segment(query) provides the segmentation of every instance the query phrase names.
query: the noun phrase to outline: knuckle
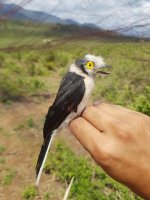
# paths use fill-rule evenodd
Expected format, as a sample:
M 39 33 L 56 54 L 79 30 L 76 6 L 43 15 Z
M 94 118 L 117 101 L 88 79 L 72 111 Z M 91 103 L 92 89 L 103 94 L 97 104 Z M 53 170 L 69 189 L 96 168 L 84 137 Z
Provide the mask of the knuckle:
M 79 117 L 70 122 L 69 127 L 71 130 L 77 129 L 76 128 L 80 123 L 82 119 L 80 118 L 82 117 Z
M 111 162 L 112 162 L 112 156 L 113 158 L 112 153 L 112 149 L 106 145 L 103 145 L 103 147 L 97 146 L 95 144 L 94 156 L 95 154 L 95 159 L 97 163 L 98 164 L 106 168 L 107 167 L 109 167 Z
M 90 106 L 86 108 L 83 113 L 82 116 L 85 117 L 89 115 L 93 109 L 93 106 Z
M 100 103 L 97 107 L 99 108 L 103 108 L 108 107 L 109 104 L 108 104 L 104 102 Z
M 112 118 L 110 124 L 111 128 L 116 132 L 118 128 L 119 129 L 121 126 L 122 122 L 116 118 Z
M 120 122 L 117 127 L 117 128 L 116 132 L 118 137 L 122 140 L 127 141 L 132 141 L 133 140 L 132 127 L 128 124 L 121 122 Z

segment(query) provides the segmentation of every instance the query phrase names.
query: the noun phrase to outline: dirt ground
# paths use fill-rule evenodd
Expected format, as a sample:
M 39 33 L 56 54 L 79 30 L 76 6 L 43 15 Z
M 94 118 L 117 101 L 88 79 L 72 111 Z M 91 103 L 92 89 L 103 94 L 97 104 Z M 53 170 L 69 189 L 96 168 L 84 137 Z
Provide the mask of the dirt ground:
M 4 158 L 5 162 L 2 164 L 0 164 L 0 200 L 18 200 L 22 199 L 22 194 L 26 186 L 35 184 L 35 168 L 36 162 L 41 145 L 43 140 L 42 135 L 42 130 L 44 119 L 44 117 L 47 112 L 48 108 L 52 101 L 50 98 L 43 101 L 35 102 L 31 102 L 13 103 L 10 105 L 0 104 L 0 146 L 2 146 L 6 149 L 0 153 L 0 157 Z M 65 190 L 64 186 L 60 183 L 54 175 L 48 175 L 43 173 L 38 190 L 38 194 L 35 199 L 38 200 L 44 200 L 44 193 L 51 193 L 51 198 L 54 200 L 59 200 L 63 197 Z M 66 140 L 69 146 L 74 149 L 77 153 L 82 154 L 87 154 L 78 142 L 66 128 L 60 132 L 57 136 L 56 140 L 60 137 Z M 16 174 L 12 180 L 11 184 L 4 184 L 4 178 L 10 170 L 15 170 Z

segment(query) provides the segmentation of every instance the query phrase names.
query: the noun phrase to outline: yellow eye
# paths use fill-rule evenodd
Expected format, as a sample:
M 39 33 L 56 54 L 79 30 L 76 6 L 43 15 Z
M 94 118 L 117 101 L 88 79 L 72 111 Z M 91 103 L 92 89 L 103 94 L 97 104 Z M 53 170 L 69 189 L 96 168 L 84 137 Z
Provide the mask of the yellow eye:
M 94 67 L 94 62 L 90 61 L 86 63 L 86 68 L 89 69 L 93 69 Z

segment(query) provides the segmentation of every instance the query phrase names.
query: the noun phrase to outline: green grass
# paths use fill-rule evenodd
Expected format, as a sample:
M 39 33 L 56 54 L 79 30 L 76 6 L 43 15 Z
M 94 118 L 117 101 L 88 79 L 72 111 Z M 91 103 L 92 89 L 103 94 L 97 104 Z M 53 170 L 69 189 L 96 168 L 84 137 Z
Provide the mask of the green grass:
M 6 151 L 6 147 L 1 145 L 0 146 L 0 165 L 5 164 L 5 158 L 1 156 L 2 154 L 2 153 Z
M 0 165 L 5 164 L 6 161 L 4 157 L 0 157 Z
M 150 43 L 130 42 L 103 42 L 100 40 L 84 40 L 80 41 L 69 41 L 59 45 L 57 49 L 58 44 L 51 49 L 41 50 L 36 51 L 32 50 L 26 51 L 27 50 L 6 54 L 8 53 L 0 52 L 0 94 L 1 101 L 6 102 L 9 100 L 20 100 L 24 97 L 26 98 L 34 94 L 41 93 L 56 93 L 58 87 L 62 76 L 66 73 L 69 64 L 75 59 L 81 57 L 90 52 L 96 55 L 102 55 L 107 63 L 113 66 L 110 75 L 106 76 L 97 77 L 96 82 L 96 86 L 93 95 L 93 100 L 104 99 L 110 102 L 122 105 L 150 115 L 150 78 L 149 61 Z
M 78 156 L 65 145 L 64 142 L 59 142 L 56 146 L 55 152 L 51 152 L 51 154 L 48 158 L 48 159 L 44 168 L 45 173 L 51 174 L 55 174 L 58 180 L 65 184 L 67 181 L 68 185 L 70 181 L 73 176 L 74 176 L 74 182 L 72 188 L 71 187 L 70 199 L 91 200 L 99 200 L 97 199 L 106 200 L 114 200 L 118 199 L 123 200 L 121 199 L 132 200 L 140 200 L 140 198 L 136 196 L 130 191 L 126 188 L 120 184 L 116 182 L 107 176 L 101 168 L 84 157 L 80 156 Z
M 29 128 L 33 128 L 35 125 L 35 123 L 32 116 L 30 116 L 27 121 L 28 126 Z
M 2 184 L 5 185 L 10 185 L 11 184 L 13 180 L 16 175 L 17 171 L 14 169 L 9 169 L 8 171 L 7 169 L 5 176 L 3 178 Z
M 6 151 L 6 147 L 1 145 L 0 146 L 0 154 L 1 154 Z
M 48 192 L 44 194 L 44 200 L 50 200 L 51 198 L 51 194 L 52 193 Z
M 28 200 L 32 200 L 36 197 L 37 193 L 37 190 L 35 186 L 29 185 L 31 186 L 27 186 L 22 193 L 22 195 L 23 199 Z
M 12 20 L 11 21 L 7 20 L 1 20 L 0 23 L 0 35 L 1 39 L 0 48 L 7 48 L 8 46 L 15 47 L 23 45 L 32 44 L 34 40 L 34 44 L 36 44 L 36 45 L 43 42 L 45 39 L 46 38 L 49 40 L 53 38 L 50 33 L 50 29 L 51 30 L 55 29 L 53 25 L 49 25 L 36 23 L 24 22 Z M 52 32 L 53 34 L 53 31 Z

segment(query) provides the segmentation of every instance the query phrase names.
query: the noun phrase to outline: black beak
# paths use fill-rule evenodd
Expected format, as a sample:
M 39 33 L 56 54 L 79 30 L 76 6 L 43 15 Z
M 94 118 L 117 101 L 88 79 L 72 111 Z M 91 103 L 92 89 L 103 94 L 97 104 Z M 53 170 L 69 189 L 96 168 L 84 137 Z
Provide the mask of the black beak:
M 103 74 L 107 75 L 111 73 L 110 72 L 98 71 L 97 73 Z
M 96 72 L 102 74 L 103 74 L 107 75 L 111 73 L 109 72 L 107 72 L 99 70 L 99 71 Z M 112 68 L 112 66 L 108 65 L 106 65 L 102 67 L 100 68 Z

